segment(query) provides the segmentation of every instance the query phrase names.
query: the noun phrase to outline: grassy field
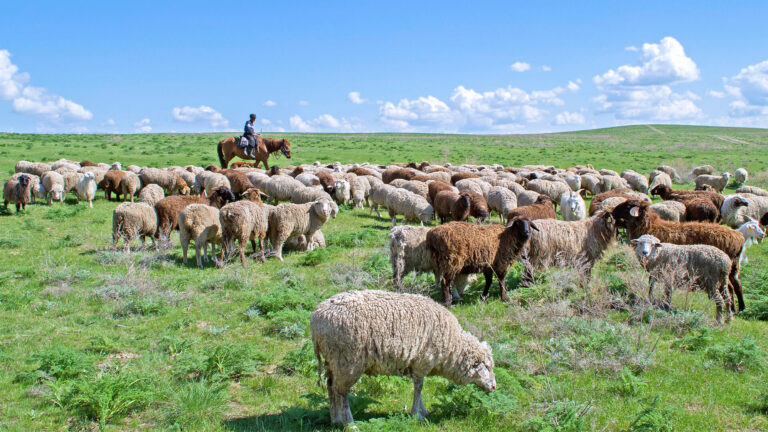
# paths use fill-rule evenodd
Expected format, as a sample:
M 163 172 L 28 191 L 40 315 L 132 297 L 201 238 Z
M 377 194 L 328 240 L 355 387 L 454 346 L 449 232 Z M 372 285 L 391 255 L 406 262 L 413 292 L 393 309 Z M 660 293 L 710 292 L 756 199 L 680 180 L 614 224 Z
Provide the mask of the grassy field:
M 375 288 L 392 289 L 386 243 L 390 222 L 347 207 L 323 228 L 329 247 L 308 253 L 288 253 L 284 264 L 273 260 L 244 269 L 235 260 L 224 268 L 183 266 L 176 234 L 173 247 L 159 251 L 145 249 L 128 256 L 111 249 L 111 213 L 116 204 L 99 197 L 91 210 L 71 196 L 63 203 L 30 205 L 25 213 L 0 213 L 0 430 L 140 430 L 144 429 L 254 431 L 330 429 L 325 392 L 317 386 L 316 364 L 309 341 L 308 318 L 317 303 L 341 290 Z M 412 394 L 411 382 L 403 378 L 365 377 L 355 386 L 352 405 L 359 430 L 691 431 L 768 430 L 768 323 L 768 246 L 764 243 L 749 249 L 749 262 L 742 271 L 748 310 L 726 326 L 713 325 L 714 305 L 701 293 L 676 293 L 672 313 L 657 309 L 646 303 L 647 279 L 626 246 L 610 249 L 588 283 L 571 269 L 551 269 L 528 288 L 518 288 L 520 268 L 509 273 L 510 302 L 500 303 L 495 283 L 488 303 L 478 301 L 483 277 L 452 310 L 465 328 L 492 344 L 499 390 L 489 394 L 436 377 L 425 380 L 424 401 L 430 414 L 424 423 L 407 417 Z M 295 163 L 428 161 L 457 163 L 552 164 L 561 167 L 589 163 L 600 168 L 646 172 L 663 162 L 682 169 L 709 162 L 721 170 L 747 167 L 756 185 L 768 186 L 768 130 L 657 125 L 627 127 L 558 134 L 495 136 L 392 134 L 327 135 L 290 133 Z M 216 163 L 215 142 L 226 135 L 34 135 L 0 134 L 0 174 L 12 173 L 15 161 L 69 159 L 155 166 Z M 408 290 L 440 297 L 429 274 L 405 279 Z

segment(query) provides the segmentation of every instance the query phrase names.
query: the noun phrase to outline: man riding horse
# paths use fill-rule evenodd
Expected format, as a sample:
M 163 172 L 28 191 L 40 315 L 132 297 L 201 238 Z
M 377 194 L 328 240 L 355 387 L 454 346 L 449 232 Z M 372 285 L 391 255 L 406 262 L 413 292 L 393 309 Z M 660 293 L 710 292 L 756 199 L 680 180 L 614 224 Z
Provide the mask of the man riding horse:
M 255 127 L 254 123 L 257 117 L 255 114 L 250 114 L 249 119 L 245 124 L 243 137 L 247 139 L 248 143 L 245 149 L 245 152 L 248 157 L 255 159 L 257 154 L 255 153 L 258 140 L 257 138 L 259 134 L 255 131 Z

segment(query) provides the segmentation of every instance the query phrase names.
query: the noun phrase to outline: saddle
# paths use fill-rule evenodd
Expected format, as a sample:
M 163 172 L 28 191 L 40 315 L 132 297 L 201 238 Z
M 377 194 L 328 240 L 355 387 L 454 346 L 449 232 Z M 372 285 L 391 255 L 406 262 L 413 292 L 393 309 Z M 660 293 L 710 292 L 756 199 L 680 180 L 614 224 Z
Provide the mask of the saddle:
M 247 137 L 242 135 L 238 137 L 235 137 L 235 141 L 236 141 L 239 148 L 245 148 L 249 146 L 249 141 Z

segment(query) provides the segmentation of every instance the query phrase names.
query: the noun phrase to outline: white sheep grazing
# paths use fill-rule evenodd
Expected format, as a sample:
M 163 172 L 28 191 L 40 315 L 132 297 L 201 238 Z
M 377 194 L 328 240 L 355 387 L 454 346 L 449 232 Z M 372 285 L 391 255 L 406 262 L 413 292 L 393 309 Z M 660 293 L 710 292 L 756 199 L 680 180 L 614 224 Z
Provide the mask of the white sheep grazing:
M 567 184 L 568 184 L 572 191 L 579 191 L 581 188 L 581 176 L 571 173 L 567 173 L 563 175 L 563 178 Z
M 560 204 L 562 196 L 571 192 L 570 186 L 563 181 L 554 181 L 539 179 L 535 179 L 527 182 L 527 189 L 534 191 L 547 196 L 552 199 L 555 204 Z
M 627 181 L 620 177 L 615 176 L 611 175 L 604 175 L 600 180 L 599 186 L 600 192 L 607 192 L 614 189 L 625 188 L 631 188 Z
M 677 182 L 682 180 L 681 179 L 681 178 L 675 169 L 670 166 L 666 165 L 662 165 L 658 167 L 657 166 L 657 170 L 665 173 L 670 176 L 671 179 Z
M 308 172 L 304 172 L 298 175 L 294 178 L 306 186 L 311 186 L 320 185 L 320 181 L 318 177 L 314 174 Z M 267 177 L 269 176 L 264 176 Z
M 672 188 L 672 178 L 667 173 L 657 170 L 653 170 L 649 176 L 650 185 L 648 190 L 653 190 L 656 186 L 663 185 Z
M 742 184 L 746 183 L 748 179 L 748 172 L 746 169 L 742 168 L 738 168 L 734 173 L 734 178 L 737 183 Z
M 749 262 L 746 252 L 747 248 L 761 242 L 765 236 L 765 233 L 756 220 L 751 219 L 743 224 L 737 229 L 745 238 L 745 243 L 741 253 L 739 262 L 746 264 Z
M 275 207 L 269 214 L 268 236 L 274 252 L 280 261 L 283 261 L 282 252 L 283 244 L 289 239 L 303 235 L 311 237 L 315 231 L 319 230 L 332 214 L 332 207 L 331 202 L 323 200 L 313 202 L 304 204 L 282 204 Z
M 46 172 L 52 170 L 50 164 L 43 163 L 37 162 L 31 162 L 22 160 L 18 162 L 15 166 L 15 173 L 21 173 L 32 174 L 39 177 L 43 175 Z
M 263 191 L 273 200 L 277 203 L 281 201 L 290 201 L 293 192 L 307 187 L 306 186 L 292 177 L 285 175 L 275 175 L 270 177 L 268 181 L 264 183 L 264 187 Z
M 234 247 L 234 242 L 238 242 L 239 254 L 243 267 L 247 267 L 245 256 L 245 244 L 250 241 L 256 254 L 256 240 L 258 239 L 261 261 L 265 262 L 264 244 L 263 240 L 266 238 L 269 225 L 269 216 L 274 207 L 262 203 L 245 200 L 240 201 L 231 202 L 222 207 L 220 211 L 220 222 L 222 230 L 222 248 L 231 251 Z
M 759 187 L 753 186 L 740 186 L 736 191 L 737 194 L 751 194 L 761 196 L 768 196 L 768 190 L 763 189 Z
M 409 376 L 414 381 L 414 395 L 411 413 L 422 419 L 428 414 L 423 405 L 421 394 L 424 377 L 434 375 L 442 376 L 460 385 L 473 383 L 488 393 L 496 389 L 496 382 L 493 370 L 494 364 L 490 346 L 462 329 L 456 317 L 445 308 L 428 297 L 375 290 L 342 292 L 320 303 L 311 316 L 310 325 L 320 379 L 325 366 L 329 398 L 331 422 L 346 424 L 354 421 L 349 405 L 348 392 L 363 374 Z
M 500 222 L 504 223 L 507 214 L 513 209 L 517 208 L 518 200 L 516 195 L 510 190 L 504 187 L 498 186 L 492 186 L 488 192 L 486 201 L 490 210 L 496 211 L 499 215 Z
M 369 195 L 370 209 L 369 214 L 376 210 L 378 217 L 383 217 L 382 216 L 378 208 L 380 206 L 386 206 L 386 200 L 388 195 L 396 190 L 396 188 L 388 184 L 385 184 L 382 182 L 374 184 L 371 184 L 371 189 Z
M 117 206 L 113 212 L 113 247 L 116 248 L 118 240 L 123 236 L 124 249 L 126 253 L 130 253 L 130 242 L 139 237 L 143 246 L 146 237 L 150 238 L 154 247 L 154 234 L 157 229 L 157 218 L 154 209 L 145 203 L 136 203 L 124 202 Z
M 332 200 L 332 197 L 327 193 L 319 186 L 315 186 L 313 187 L 306 187 L 297 189 L 293 191 L 290 201 L 295 204 L 302 204 L 319 200 L 323 199 Z
M 398 186 L 413 193 L 420 196 L 426 200 L 428 200 L 428 183 L 420 181 L 406 181 L 402 186 Z
M 600 193 L 600 182 L 601 178 L 593 174 L 580 174 L 582 188 L 586 190 L 594 196 Z
M 402 280 L 404 276 L 412 272 L 423 273 L 433 273 L 434 269 L 431 262 L 431 255 L 426 247 L 426 236 L 430 228 L 419 226 L 399 225 L 392 228 L 389 235 L 390 262 L 393 270 L 393 282 L 397 290 L 402 292 L 404 288 Z M 452 295 L 456 300 L 460 300 L 470 280 L 476 280 L 476 274 L 459 274 L 453 282 Z
M 203 171 L 196 175 L 194 184 L 192 189 L 194 193 L 207 196 L 211 194 L 213 190 L 217 189 L 219 187 L 223 186 L 231 190 L 231 185 L 228 178 L 225 175 L 208 171 Z
M 726 172 L 719 176 L 705 174 L 697 176 L 695 179 L 695 183 L 698 188 L 704 185 L 709 185 L 713 187 L 717 192 L 722 192 L 727 185 L 730 178 L 730 173 Z
M 55 171 L 50 171 L 43 174 L 41 178 L 41 182 L 44 189 L 48 205 L 51 205 L 54 199 L 62 203 L 64 199 L 64 179 L 62 175 Z
M 715 247 L 701 244 L 691 245 L 677 245 L 669 243 L 661 243 L 659 239 L 649 234 L 645 234 L 631 241 L 634 246 L 637 257 L 650 275 L 650 283 L 649 296 L 659 279 L 668 280 L 664 287 L 667 304 L 670 303 L 671 290 L 673 286 L 690 283 L 695 287 L 705 291 L 716 304 L 716 321 L 722 324 L 722 314 L 724 305 L 727 312 L 725 321 L 729 322 L 732 318 L 731 305 L 732 300 L 728 290 L 728 276 L 731 270 L 731 261 L 727 254 Z
M 269 180 L 271 177 L 261 172 L 255 171 L 246 172 L 246 175 L 253 185 L 259 189 L 259 190 L 263 191 L 265 190 L 264 186 Z
M 568 221 L 574 221 L 586 219 L 587 215 L 587 208 L 585 203 L 579 192 L 580 191 L 574 191 L 563 195 L 560 203 L 563 220 Z
M 649 185 L 648 180 L 645 176 L 632 170 L 625 170 L 621 176 L 631 187 L 635 191 L 647 194 L 649 189 Z
M 163 188 L 158 185 L 154 184 L 150 184 L 143 187 L 139 195 L 139 201 L 146 203 L 151 206 L 154 206 L 156 203 L 164 198 L 164 192 Z
M 88 201 L 90 208 L 94 208 L 92 203 L 96 193 L 97 187 L 95 176 L 93 172 L 85 172 L 82 177 L 77 183 L 75 188 L 77 196 L 80 201 Z
M 651 211 L 657 214 L 661 219 L 673 222 L 685 222 L 685 216 L 686 208 L 684 204 L 677 201 L 667 200 L 653 204 L 649 207 Z
M 335 201 L 339 204 L 346 204 L 351 198 L 351 187 L 349 181 L 345 179 L 337 179 L 334 184 L 334 195 Z
M 531 205 L 535 203 L 540 195 L 538 192 L 526 190 L 517 196 L 518 203 L 518 207 L 521 207 Z
M 471 191 L 483 196 L 485 196 L 486 191 L 484 189 L 482 185 L 484 184 L 487 185 L 487 183 L 483 181 L 474 181 L 477 179 L 468 179 L 470 178 L 457 181 L 454 186 L 460 191 Z M 490 187 L 486 188 L 490 190 Z
M 203 249 L 202 258 L 207 262 L 208 243 L 211 243 L 211 259 L 215 254 L 215 244 L 220 244 L 222 237 L 219 209 L 205 204 L 191 204 L 178 213 L 178 224 L 180 235 L 180 241 L 183 253 L 183 263 L 187 266 L 187 252 L 190 240 L 195 241 L 196 257 L 196 262 L 198 267 L 202 267 L 200 250 Z
M 434 215 L 433 207 L 425 199 L 418 195 L 403 189 L 397 188 L 387 195 L 386 200 L 386 205 L 394 227 L 397 222 L 397 215 L 403 215 L 405 220 L 417 221 L 422 224 L 429 223 Z
M 371 186 L 369 180 L 364 177 L 357 176 L 350 181 L 351 196 L 354 206 L 358 208 L 362 208 L 366 205 L 368 204 L 368 199 Z
M 721 207 L 721 218 L 724 224 L 732 228 L 737 228 L 751 219 L 760 220 L 768 211 L 768 197 L 760 196 L 749 194 L 734 194 L 726 197 Z

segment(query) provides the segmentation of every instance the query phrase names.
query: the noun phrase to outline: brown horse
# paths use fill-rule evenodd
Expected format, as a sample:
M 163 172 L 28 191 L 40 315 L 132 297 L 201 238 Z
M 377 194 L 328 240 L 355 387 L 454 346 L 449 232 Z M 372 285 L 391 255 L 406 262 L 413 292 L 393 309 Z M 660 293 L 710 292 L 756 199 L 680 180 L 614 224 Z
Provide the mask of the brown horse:
M 226 169 L 230 160 L 236 156 L 242 159 L 252 159 L 256 161 L 255 167 L 259 167 L 260 163 L 264 163 L 266 170 L 270 169 L 267 160 L 270 154 L 280 151 L 285 156 L 289 159 L 291 158 L 290 142 L 286 139 L 277 139 L 257 137 L 256 157 L 252 158 L 245 155 L 245 149 L 238 147 L 235 137 L 229 137 L 219 142 L 217 148 L 218 155 L 221 166 Z

